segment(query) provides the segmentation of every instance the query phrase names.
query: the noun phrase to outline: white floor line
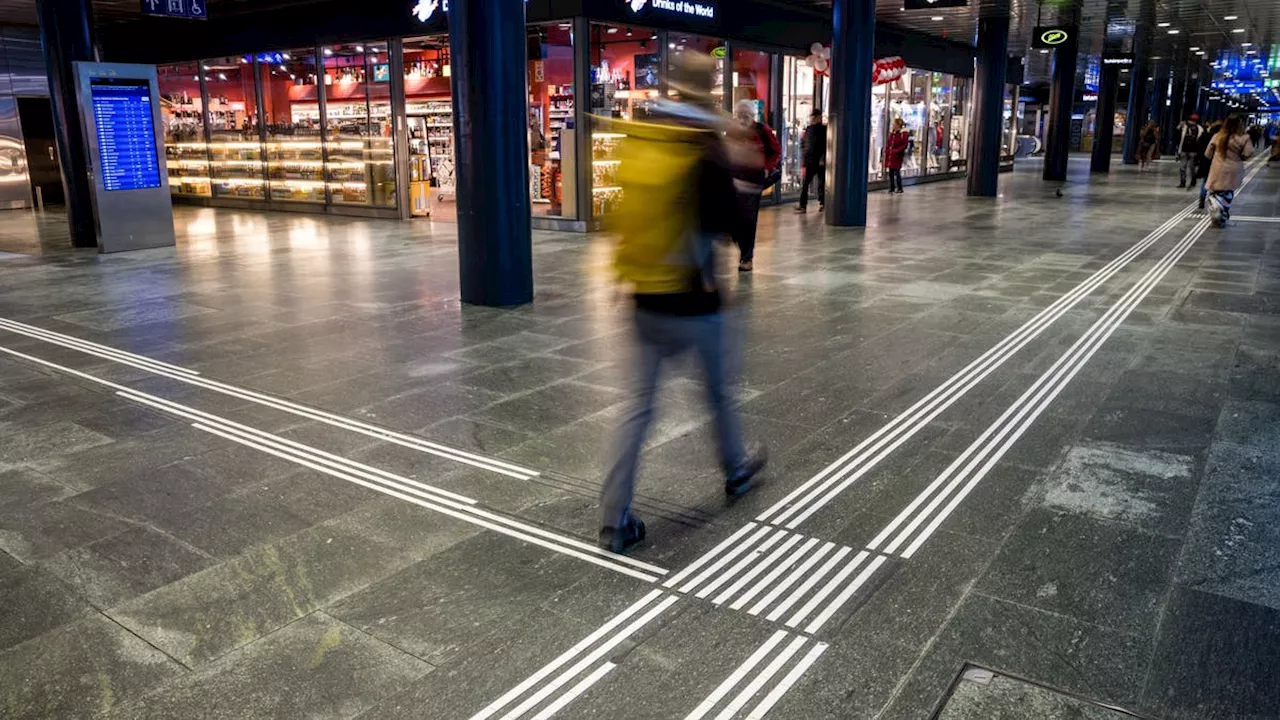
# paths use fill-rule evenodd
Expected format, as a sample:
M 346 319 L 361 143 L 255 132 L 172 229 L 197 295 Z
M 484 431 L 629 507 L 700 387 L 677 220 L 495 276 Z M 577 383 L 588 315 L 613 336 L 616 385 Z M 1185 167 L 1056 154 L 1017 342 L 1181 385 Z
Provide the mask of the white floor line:
M 526 480 L 539 476 L 539 472 L 503 461 L 443 445 L 416 436 L 398 432 L 256 391 L 204 377 L 189 376 L 181 372 L 153 366 L 147 361 L 124 358 L 85 345 L 77 338 L 19 324 L 0 318 L 0 329 L 77 351 L 233 397 L 395 444 L 415 450 L 518 479 Z
M 809 601 L 786 622 L 787 626 L 793 628 L 800 624 L 805 619 L 855 571 L 865 562 L 871 554 L 865 551 L 861 551 L 815 594 L 811 597 Z
M 686 716 L 684 720 L 700 720 L 719 704 L 728 693 L 739 683 L 779 644 L 790 634 L 785 631 L 778 630 L 764 644 L 755 651 L 737 668 L 705 699 L 690 714 Z
M 748 523 L 719 543 L 711 550 L 702 555 L 692 563 L 676 573 L 664 582 L 664 587 L 673 588 L 687 577 L 701 568 L 758 526 L 753 523 Z
M 784 602 L 767 615 L 766 619 L 774 623 L 785 614 L 792 606 L 806 595 L 853 550 L 848 547 L 841 547 L 833 556 L 814 573 L 807 578 Z
M 873 559 L 871 563 L 834 599 L 826 607 L 804 630 L 809 634 L 815 634 L 845 605 L 852 596 L 864 586 L 869 579 L 887 560 L 886 556 L 880 555 Z
M 804 539 L 803 535 L 793 534 L 776 549 L 753 565 L 751 569 L 712 600 L 713 604 L 720 605 L 732 598 L 758 576 L 784 557 L 790 549 Z M 815 543 L 817 539 L 812 539 Z M 700 592 L 699 597 L 703 597 Z
M 514 708 L 502 716 L 501 720 L 514 720 L 544 701 L 558 689 L 580 674 L 650 622 L 662 614 L 680 598 L 674 596 L 668 596 L 603 644 L 598 646 L 587 655 Z M 478 715 L 471 720 L 481 720 Z
M 762 599 L 748 610 L 749 615 L 759 615 L 765 610 L 793 585 L 806 575 L 810 568 L 819 562 L 829 553 L 837 547 L 834 543 L 826 542 L 807 558 L 781 581 Z M 748 599 L 740 599 L 739 602 L 746 603 Z M 734 603 L 733 609 L 738 609 L 738 603 Z
M 593 645 L 610 632 L 649 606 L 657 599 L 663 595 L 662 591 L 656 589 L 651 591 L 638 601 L 616 615 L 581 641 L 543 667 L 472 717 L 471 720 L 485 720 L 516 699 Z
M 696 598 L 705 599 L 725 583 L 737 577 L 754 563 L 761 559 L 761 554 L 767 552 L 780 540 L 785 537 L 786 533 L 776 532 L 770 534 L 758 545 L 749 551 L 731 568 L 710 582 L 697 589 Z
M 1231 221 L 1246 222 L 1275 223 L 1280 223 L 1280 217 L 1248 216 L 1232 216 Z
M 916 537 L 901 555 L 908 559 L 945 519 L 945 515 L 933 515 L 939 506 L 957 489 L 972 478 L 973 471 L 1030 412 L 1031 416 L 1018 430 L 1015 440 L 1102 345 L 1206 231 L 1210 221 L 1202 220 L 1188 233 L 1085 333 L 1012 405 L 869 544 L 868 548 L 877 549 L 893 534 L 896 538 L 882 549 L 887 553 L 894 553 L 912 538 L 921 524 L 932 517 L 932 521 L 923 533 Z M 959 501 L 953 500 L 945 513 L 949 515 Z M 979 477 L 984 476 L 995 463 L 988 463 Z M 1011 443 L 1006 443 L 1000 453 L 1002 457 Z M 919 509 L 927 499 L 929 504 Z
M 1175 227 L 1190 214 L 1194 206 L 1189 205 L 1124 253 L 1019 328 L 845 455 L 758 516 L 757 521 L 783 525 L 792 530 L 886 457 L 903 443 L 953 404 L 1098 287 Z M 870 456 L 888 444 L 888 448 L 875 457 Z M 805 500 L 796 501 L 807 492 Z M 841 483 L 832 491 L 831 485 Z
M 758 694 L 768 681 L 810 640 L 805 637 L 801 636 L 794 639 L 716 716 L 715 720 L 729 720 L 754 697 Z
M 821 656 L 829 647 L 827 643 L 819 642 L 800 660 L 747 716 L 744 720 L 762 720 L 773 707 L 794 685 Z
M 773 531 L 773 527 L 765 526 L 756 526 L 758 530 L 749 536 L 727 552 L 719 556 L 717 560 L 692 579 L 680 587 L 680 591 L 686 594 L 692 592 L 724 566 L 736 559 L 741 554 L 750 550 L 754 544 Z
M 820 541 L 817 537 L 811 537 L 803 545 L 786 556 L 764 577 L 754 584 L 731 604 L 730 609 L 739 610 L 746 606 L 751 600 L 771 586 L 785 573 L 792 568 L 799 560 L 807 555 Z
M 548 720 L 582 694 L 616 667 L 613 662 L 606 662 L 568 691 L 560 696 L 540 712 L 533 716 L 532 720 Z

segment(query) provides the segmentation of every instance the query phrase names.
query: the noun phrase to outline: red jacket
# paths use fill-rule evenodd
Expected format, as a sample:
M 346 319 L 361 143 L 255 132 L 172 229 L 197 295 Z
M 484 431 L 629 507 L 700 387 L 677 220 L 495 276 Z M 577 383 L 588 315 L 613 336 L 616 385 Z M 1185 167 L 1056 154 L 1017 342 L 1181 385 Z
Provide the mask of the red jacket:
M 904 129 L 901 131 L 890 132 L 885 151 L 885 166 L 889 169 L 901 169 L 903 165 L 905 155 L 909 146 L 910 138 L 910 133 Z

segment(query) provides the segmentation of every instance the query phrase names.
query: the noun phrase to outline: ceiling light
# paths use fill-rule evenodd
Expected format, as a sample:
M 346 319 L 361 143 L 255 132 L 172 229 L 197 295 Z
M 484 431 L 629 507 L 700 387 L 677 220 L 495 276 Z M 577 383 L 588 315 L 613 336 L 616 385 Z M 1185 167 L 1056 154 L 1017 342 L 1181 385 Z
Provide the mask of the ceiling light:
M 933 21 L 940 21 L 944 20 L 944 16 L 932 16 L 930 19 Z
M 1236 28 L 1232 30 L 1233 35 L 1234 34 L 1241 34 L 1245 32 L 1246 32 L 1246 28 Z
M 1040 52 L 1042 54 L 1048 54 L 1049 50 L 1045 49 L 1041 49 Z
M 1198 56 L 1202 56 L 1202 57 L 1206 55 L 1205 51 L 1200 51 L 1195 53 Z
M 288 53 L 282 53 L 282 58 L 286 60 L 290 59 L 290 54 Z
M 328 48 L 324 48 L 323 53 L 326 56 L 332 56 L 333 52 L 332 50 Z
M 615 34 L 619 32 L 619 29 L 616 27 L 610 27 L 606 30 L 608 34 Z
M 1201 46 L 1193 46 L 1188 49 L 1192 51 L 1197 51 L 1201 50 Z
M 1176 29 L 1169 29 L 1166 34 L 1173 35 L 1179 34 L 1180 30 Z
M 1253 46 L 1253 43 L 1249 42 L 1242 42 L 1241 45 L 1243 47 L 1248 48 Z
M 1158 22 L 1156 26 L 1163 28 L 1168 27 L 1172 24 L 1169 22 Z
M 1225 15 L 1223 20 L 1230 21 L 1237 20 L 1239 16 L 1235 15 Z

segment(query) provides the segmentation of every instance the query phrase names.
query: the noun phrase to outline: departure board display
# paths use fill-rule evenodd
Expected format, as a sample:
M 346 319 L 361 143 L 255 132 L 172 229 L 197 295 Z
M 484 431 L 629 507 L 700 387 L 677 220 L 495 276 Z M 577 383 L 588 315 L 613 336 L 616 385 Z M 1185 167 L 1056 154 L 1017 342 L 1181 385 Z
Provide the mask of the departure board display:
M 160 170 L 155 137 L 150 84 L 145 80 L 106 78 L 93 78 L 90 87 L 103 184 L 106 191 L 155 188 L 160 186 Z

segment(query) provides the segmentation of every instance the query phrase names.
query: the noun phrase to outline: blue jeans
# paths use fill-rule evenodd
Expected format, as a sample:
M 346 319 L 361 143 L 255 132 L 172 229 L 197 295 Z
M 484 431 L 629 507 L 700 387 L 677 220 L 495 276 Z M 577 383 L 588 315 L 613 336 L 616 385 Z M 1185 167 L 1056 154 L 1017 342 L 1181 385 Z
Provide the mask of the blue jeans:
M 674 316 L 636 310 L 635 321 L 639 349 L 637 360 L 633 401 L 618 430 L 614 460 L 603 487 L 601 501 L 603 527 L 620 528 L 627 524 L 635 489 L 639 457 L 654 411 L 654 405 L 662 363 L 691 350 L 696 353 L 703 369 L 708 400 L 712 409 L 720 460 L 726 474 L 732 474 L 744 464 L 747 454 L 739 417 L 733 405 L 730 384 L 734 362 L 725 313 L 694 316 Z

